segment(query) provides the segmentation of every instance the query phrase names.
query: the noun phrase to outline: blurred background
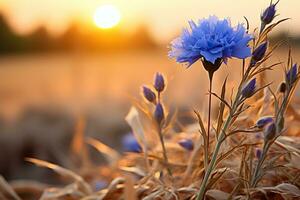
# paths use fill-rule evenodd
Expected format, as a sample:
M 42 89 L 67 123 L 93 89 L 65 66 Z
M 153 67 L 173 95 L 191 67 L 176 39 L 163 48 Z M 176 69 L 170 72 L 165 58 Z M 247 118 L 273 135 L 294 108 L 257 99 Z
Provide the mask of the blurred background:
M 121 135 L 131 131 L 124 119 L 132 103 L 132 98 L 140 98 L 140 87 L 144 84 L 151 84 L 155 72 L 159 71 L 165 74 L 168 80 L 168 87 L 165 97 L 165 105 L 177 107 L 184 112 L 195 108 L 205 111 L 207 77 L 199 63 L 187 70 L 167 57 L 169 42 L 177 36 L 190 19 L 196 20 L 211 15 L 216 15 L 221 18 L 230 16 L 233 24 L 245 23 L 244 16 L 248 18 L 251 31 L 259 25 L 260 14 L 269 4 L 268 0 L 237 1 L 233 0 L 174 0 L 170 1 L 152 0 L 113 0 L 109 1 L 95 0 L 0 0 L 0 166 L 0 174 L 9 180 L 28 178 L 42 179 L 45 171 L 40 171 L 25 162 L 23 157 L 34 157 L 50 161 L 65 166 L 69 164 L 66 160 L 70 155 L 70 146 L 78 121 L 84 121 L 83 132 L 87 135 L 96 138 L 113 147 L 120 149 Z M 276 29 L 270 39 L 273 44 L 281 40 L 286 41 L 276 52 L 271 62 L 286 61 L 288 44 L 292 46 L 295 61 L 300 58 L 300 34 L 299 1 L 282 0 L 278 5 L 278 19 L 287 17 L 292 18 Z M 234 83 L 240 72 L 240 61 L 232 60 L 219 71 L 216 77 L 215 91 L 219 91 L 220 85 L 226 75 L 230 74 L 229 80 Z M 282 66 L 268 75 L 267 79 L 276 79 L 273 86 L 280 82 Z

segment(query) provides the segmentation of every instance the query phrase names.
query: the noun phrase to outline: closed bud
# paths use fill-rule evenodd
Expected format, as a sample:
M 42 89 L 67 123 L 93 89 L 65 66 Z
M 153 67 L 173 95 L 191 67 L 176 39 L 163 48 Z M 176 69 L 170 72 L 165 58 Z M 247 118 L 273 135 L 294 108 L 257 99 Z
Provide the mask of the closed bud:
M 287 88 L 286 85 L 286 84 L 287 83 L 283 82 L 279 85 L 278 90 L 278 92 L 283 93 L 285 93 Z
M 164 111 L 163 107 L 161 103 L 158 103 L 155 108 L 154 115 L 154 117 L 157 123 L 160 125 L 162 121 L 163 121 L 165 116 L 164 115 Z
M 267 50 L 268 44 L 268 42 L 263 42 L 265 43 L 260 44 L 254 51 L 252 55 L 252 62 L 256 63 L 257 62 L 263 59 L 263 57 L 264 57 Z
M 262 155 L 262 150 L 260 148 L 256 148 L 255 151 L 255 155 L 257 159 L 261 159 Z
M 276 127 L 275 123 L 270 123 L 272 124 L 269 124 L 266 128 L 264 132 L 264 136 L 265 142 L 267 142 L 273 139 L 276 135 Z
M 159 73 L 156 73 L 155 79 L 154 82 L 154 88 L 155 88 L 157 92 L 161 92 L 163 91 L 165 87 L 165 83 L 163 75 Z
M 125 135 L 122 139 L 122 141 L 123 149 L 128 152 L 133 152 L 138 153 L 142 152 L 142 148 L 138 142 L 135 137 L 132 133 L 129 133 Z
M 255 93 L 256 85 L 256 78 L 254 78 L 245 85 L 242 90 L 241 93 L 244 98 L 249 98 Z
M 145 86 L 143 86 L 143 95 L 149 102 L 154 103 L 156 102 L 156 96 L 154 92 L 149 88 Z
M 261 118 L 256 122 L 256 126 L 261 129 L 262 128 L 263 128 L 268 124 L 273 122 L 273 118 L 269 116 L 266 116 Z
M 272 22 L 275 17 L 276 11 L 276 6 L 277 4 L 279 1 L 277 3 L 273 4 L 272 4 L 264 10 L 264 11 L 261 16 L 261 19 L 262 23 L 266 25 Z
M 297 79 L 298 68 L 297 64 L 294 64 L 287 73 L 286 76 L 286 80 L 287 84 L 292 85 Z
M 185 149 L 189 151 L 192 151 L 194 148 L 194 144 L 192 140 L 190 139 L 183 139 L 179 141 L 178 144 Z

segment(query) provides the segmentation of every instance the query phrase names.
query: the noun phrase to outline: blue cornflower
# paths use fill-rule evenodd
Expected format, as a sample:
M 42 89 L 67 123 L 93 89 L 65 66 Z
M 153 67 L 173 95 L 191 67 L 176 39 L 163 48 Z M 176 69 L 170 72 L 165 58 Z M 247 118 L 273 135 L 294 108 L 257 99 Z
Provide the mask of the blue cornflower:
M 134 152 L 138 153 L 142 152 L 142 148 L 138 142 L 135 137 L 132 133 L 129 133 L 125 135 L 122 139 L 122 141 L 123 149 L 128 152 Z
M 177 62 L 181 63 L 185 63 L 189 66 L 191 65 L 200 59 L 211 64 L 213 66 L 217 64 L 217 68 L 215 69 L 216 71 L 223 61 L 226 63 L 228 58 L 236 57 L 235 58 L 243 59 L 251 56 L 251 50 L 248 44 L 253 37 L 247 33 L 245 27 L 241 24 L 237 25 L 236 27 L 232 27 L 229 19 L 225 19 L 221 20 L 214 16 L 210 16 L 209 18 L 201 20 L 197 23 L 193 21 L 189 21 L 190 29 L 192 30 L 184 29 L 182 35 L 176 39 L 171 43 L 171 51 L 169 52 L 169 56 L 176 59 Z

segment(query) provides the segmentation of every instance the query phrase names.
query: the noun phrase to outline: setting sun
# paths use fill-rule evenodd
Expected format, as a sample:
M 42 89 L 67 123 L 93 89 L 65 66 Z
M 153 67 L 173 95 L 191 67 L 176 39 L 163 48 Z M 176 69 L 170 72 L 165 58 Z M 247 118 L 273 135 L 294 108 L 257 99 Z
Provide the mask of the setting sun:
M 121 19 L 121 15 L 117 7 L 116 7 L 112 5 L 104 5 L 97 8 L 94 14 L 93 20 L 97 27 L 104 29 L 106 29 L 114 27 L 119 23 Z

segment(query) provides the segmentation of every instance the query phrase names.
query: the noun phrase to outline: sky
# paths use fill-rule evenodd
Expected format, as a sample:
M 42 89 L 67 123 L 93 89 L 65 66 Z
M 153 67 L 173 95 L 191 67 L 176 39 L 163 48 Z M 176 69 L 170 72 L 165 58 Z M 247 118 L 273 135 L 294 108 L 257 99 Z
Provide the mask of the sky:
M 166 40 L 179 32 L 183 27 L 187 26 L 187 21 L 191 19 L 197 20 L 210 15 L 216 15 L 221 18 L 230 17 L 233 23 L 244 22 L 243 15 L 249 19 L 252 28 L 258 26 L 260 12 L 269 4 L 270 0 L 0 0 L 0 10 L 5 16 L 14 30 L 19 33 L 24 34 L 28 33 L 41 25 L 45 25 L 52 34 L 60 34 L 75 20 L 80 22 L 84 26 L 93 26 L 92 17 L 97 7 L 106 4 L 110 4 L 114 5 L 120 10 L 122 17 L 120 27 L 125 31 L 132 31 L 142 24 L 146 24 L 154 35 L 159 40 Z M 300 4 L 300 0 L 282 0 L 278 5 L 279 14 L 281 18 L 288 17 L 293 18 L 282 27 L 292 34 L 300 34 L 300 17 L 299 12 Z

